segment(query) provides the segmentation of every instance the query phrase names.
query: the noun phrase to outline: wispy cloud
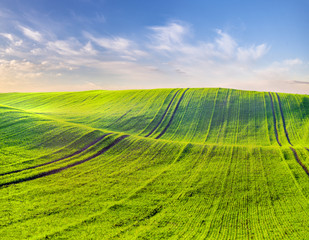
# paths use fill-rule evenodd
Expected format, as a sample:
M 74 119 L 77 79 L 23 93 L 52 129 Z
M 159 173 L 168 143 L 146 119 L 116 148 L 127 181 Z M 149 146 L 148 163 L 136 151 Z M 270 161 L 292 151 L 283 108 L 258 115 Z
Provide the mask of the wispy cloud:
M 73 90 L 79 90 L 95 88 L 111 88 L 116 89 L 137 88 L 174 87 L 230 87 L 246 89 L 269 90 L 288 89 L 294 83 L 294 90 L 305 89 L 309 87 L 304 76 L 308 76 L 304 62 L 298 58 L 286 59 L 270 63 L 264 62 L 264 57 L 272 50 L 267 43 L 255 43 L 243 45 L 229 33 L 221 29 L 214 29 L 212 39 L 205 40 L 195 38 L 193 29 L 189 24 L 179 21 L 173 21 L 161 26 L 150 26 L 145 29 L 145 34 L 139 38 L 131 39 L 122 35 L 109 36 L 84 29 L 80 29 L 80 35 L 68 36 L 58 35 L 51 30 L 47 33 L 42 25 L 30 24 L 18 24 L 19 28 L 12 32 L 5 30 L 0 34 L 4 46 L 0 51 L 0 82 L 2 91 L 23 91 L 35 84 L 38 90 L 44 90 L 44 84 L 49 86 L 48 90 L 57 90 L 55 86 L 61 90 L 67 88 Z M 303 68 L 302 73 L 297 75 L 296 68 Z
M 183 43 L 184 38 L 188 33 L 189 29 L 187 26 L 172 22 L 165 26 L 159 26 L 149 27 L 149 29 L 154 33 L 150 35 L 151 40 L 152 39 L 153 43 L 152 47 L 155 49 L 159 50 L 174 51 L 178 49 L 176 48 L 184 44 Z
M 34 64 L 26 60 L 22 61 L 13 60 L 9 61 L 5 60 L 1 59 L 3 60 L 0 60 L 0 82 L 1 88 L 7 89 L 9 91 L 14 91 L 23 89 L 27 88 L 33 84 L 41 75 L 42 77 L 42 73 L 38 67 Z
M 48 41 L 46 45 L 47 49 L 52 53 L 53 52 L 63 56 L 68 56 L 72 57 L 77 56 L 85 56 L 83 55 L 91 56 L 96 54 L 95 50 L 90 42 L 88 42 L 84 45 L 82 45 L 79 41 L 74 38 L 69 38 L 71 39 L 64 40 Z
M 0 33 L 0 36 L 2 36 L 10 40 L 10 41 L 14 41 L 13 35 L 9 33 Z
M 0 33 L 0 37 L 1 36 L 9 40 L 11 44 L 13 44 L 15 46 L 21 46 L 21 45 L 23 42 L 24 41 L 18 38 L 12 34 L 8 33 Z
M 131 45 L 131 41 L 127 39 L 119 37 L 109 38 L 96 38 L 89 34 L 86 34 L 87 37 L 95 43 L 100 46 L 106 49 L 111 50 L 118 52 L 123 52 L 123 51 L 128 49 Z
M 264 43 L 257 46 L 245 47 L 247 46 L 240 46 L 232 36 L 220 29 L 216 29 L 215 32 L 217 35 L 212 42 L 199 41 L 194 43 L 190 43 L 186 40 L 191 34 L 191 30 L 188 25 L 174 22 L 175 23 L 170 23 L 165 26 L 158 26 L 149 28 L 152 32 L 151 36 L 152 44 L 148 46 L 154 50 L 163 51 L 173 53 L 179 53 L 188 57 L 197 59 L 197 58 L 218 60 L 218 58 L 224 60 L 243 61 L 256 60 L 264 56 L 270 49 L 268 45 Z
M 297 58 L 293 59 L 288 59 L 284 61 L 284 64 L 290 66 L 300 65 L 303 64 L 303 61 Z
M 109 37 L 111 38 L 103 37 L 95 37 L 89 33 L 85 32 L 84 34 L 86 38 L 93 42 L 94 43 L 99 47 L 103 48 L 103 51 L 110 51 L 113 56 L 113 58 L 118 57 L 131 61 L 136 61 L 138 58 L 145 57 L 149 54 L 148 53 L 138 48 L 137 44 L 133 41 L 122 37 Z
M 97 53 L 97 52 L 92 45 L 90 41 L 88 42 L 87 43 L 84 47 L 83 47 L 81 51 L 86 54 L 92 55 L 96 55 Z
M 228 34 L 219 29 L 216 31 L 219 36 L 220 37 L 216 38 L 215 42 L 219 50 L 220 51 L 222 52 L 224 56 L 228 57 L 233 55 L 234 52 L 237 45 L 236 41 Z
M 29 28 L 23 26 L 19 26 L 24 35 L 31 39 L 35 41 L 40 42 L 43 40 L 43 36 L 37 31 L 32 30 Z
M 171 78 L 176 77 L 183 87 L 189 86 L 202 87 L 228 87 L 252 90 L 281 91 L 296 92 L 300 93 L 309 90 L 305 88 L 290 87 L 291 79 L 304 83 L 304 77 L 308 71 L 304 65 L 302 70 L 295 68 L 303 65 L 302 59 L 288 59 L 270 63 L 264 62 L 264 57 L 270 52 L 271 48 L 267 43 L 253 44 L 248 46 L 242 45 L 234 38 L 229 34 L 220 29 L 214 30 L 217 35 L 212 41 L 202 41 L 192 42 L 192 32 L 188 25 L 182 25 L 178 23 L 168 23 L 166 26 L 151 28 L 153 41 L 149 48 L 157 53 L 161 53 L 168 62 L 158 66 L 158 70 L 163 70 Z M 168 33 L 171 32 L 171 37 Z
M 244 47 L 241 47 L 237 48 L 237 59 L 244 62 L 254 60 L 256 60 L 262 57 L 267 54 L 267 52 L 271 49 L 265 44 L 261 44 L 257 46 L 252 46 L 248 48 Z

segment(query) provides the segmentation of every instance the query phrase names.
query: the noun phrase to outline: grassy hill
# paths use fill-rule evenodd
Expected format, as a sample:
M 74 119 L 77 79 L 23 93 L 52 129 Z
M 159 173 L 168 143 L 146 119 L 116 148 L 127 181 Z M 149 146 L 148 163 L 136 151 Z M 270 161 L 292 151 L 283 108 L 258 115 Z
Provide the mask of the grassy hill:
M 0 239 L 243 239 L 309 239 L 309 96 L 303 95 L 246 91 L 213 88 L 209 89 L 170 89 L 49 93 L 0 93 Z

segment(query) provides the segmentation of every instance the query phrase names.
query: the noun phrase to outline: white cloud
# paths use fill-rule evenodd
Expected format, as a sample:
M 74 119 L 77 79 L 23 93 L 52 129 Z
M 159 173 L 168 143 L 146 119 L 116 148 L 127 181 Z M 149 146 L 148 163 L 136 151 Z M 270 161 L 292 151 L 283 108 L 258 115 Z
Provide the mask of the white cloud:
M 223 32 L 223 31 L 219 29 L 216 31 L 219 36 L 215 41 L 218 48 L 220 50 L 224 53 L 224 55 L 228 57 L 228 56 L 232 56 L 237 45 L 236 41 L 229 35 L 228 34 Z
M 95 37 L 92 35 L 88 33 L 84 33 L 84 34 L 89 40 L 93 42 L 98 46 L 103 48 L 107 50 L 108 51 L 104 52 L 105 57 L 109 56 L 114 59 L 119 59 L 117 58 L 125 59 L 129 61 L 137 61 L 139 58 L 148 56 L 148 53 L 138 48 L 137 44 L 131 40 L 125 38 L 119 37 L 105 38 L 107 37 Z M 103 52 L 98 49 L 97 50 L 96 48 L 96 52 Z
M 0 84 L 2 89 L 0 90 L 5 91 L 18 91 L 18 89 L 23 89 L 27 84 L 27 87 L 31 86 L 32 83 L 33 85 L 33 80 L 41 77 L 43 73 L 42 72 L 36 65 L 28 61 L 24 60 L 20 61 L 16 60 L 10 60 L 12 61 L 5 60 L 1 59 L 3 60 L 0 60 Z
M 36 48 L 29 51 L 34 55 L 41 55 L 43 53 L 43 49 L 39 48 Z
M 119 37 L 109 38 L 97 38 L 88 33 L 84 34 L 91 40 L 98 45 L 104 48 L 118 52 L 123 52 L 123 51 L 128 49 L 131 45 L 131 41 L 127 39 Z
M 185 58 L 191 61 L 196 59 L 221 61 L 220 59 L 225 61 L 229 60 L 240 61 L 257 60 L 266 54 L 270 48 L 265 44 L 261 44 L 257 46 L 246 47 L 238 45 L 237 41 L 227 33 L 219 29 L 216 30 L 217 36 L 214 40 L 209 42 L 201 41 L 194 43 L 190 43 L 186 41 L 187 36 L 189 36 L 191 32 L 190 28 L 187 25 L 179 23 L 170 23 L 165 26 L 159 26 L 148 28 L 153 32 L 151 35 L 152 43 L 149 48 L 156 51 L 161 51 L 177 55 L 169 55 L 174 58 Z
M 230 87 L 246 89 L 271 90 L 282 89 L 294 89 L 298 86 L 309 89 L 309 84 L 301 84 L 307 80 L 302 76 L 308 76 L 308 70 L 301 73 L 297 70 L 306 68 L 307 63 L 303 63 L 301 59 L 288 59 L 275 62 L 265 67 L 261 67 L 261 63 L 265 64 L 263 57 L 271 50 L 267 43 L 256 43 L 244 46 L 228 33 L 219 29 L 214 31 L 215 36 L 207 41 L 195 39 L 189 24 L 179 22 L 170 22 L 162 26 L 155 26 L 147 28 L 150 33 L 145 40 L 133 40 L 119 36 L 109 37 L 82 32 L 80 37 L 58 38 L 56 34 L 44 32 L 44 36 L 38 31 L 21 26 L 22 33 L 18 35 L 8 32 L 0 33 L 0 37 L 4 38 L 5 47 L 0 50 L 0 79 L 1 91 L 16 91 L 20 89 L 18 83 L 31 91 L 31 86 L 37 86 L 37 90 L 61 90 L 67 87 L 71 90 L 80 89 L 110 88 L 111 89 L 169 87 Z M 91 82 L 86 82 L 91 78 Z
M 16 46 L 22 46 L 23 42 L 23 40 L 17 40 L 19 41 L 15 41 L 14 44 Z
M 288 59 L 284 61 L 284 64 L 290 66 L 299 65 L 303 64 L 302 60 L 301 60 L 297 58 L 293 59 Z
M 9 55 L 13 55 L 15 52 L 13 48 L 9 47 L 10 48 L 6 48 L 4 51 L 5 53 Z
M 141 50 L 135 49 L 134 49 L 130 51 L 130 53 L 132 56 L 141 57 L 146 57 L 150 55 L 146 52 Z
M 37 65 L 31 62 L 24 59 L 25 60 L 9 60 L 11 61 L 5 60 L 0 60 L 0 65 L 2 69 L 5 68 L 6 68 L 8 72 L 10 71 L 15 72 L 32 73 L 36 70 L 38 70 Z
M 13 35 L 9 33 L 0 33 L 0 37 L 1 36 L 7 39 L 15 46 L 21 46 L 23 42 L 22 40 Z
M 263 44 L 256 46 L 252 46 L 248 48 L 242 47 L 237 48 L 237 59 L 244 62 L 252 60 L 256 60 L 262 57 L 268 52 L 270 48 L 265 44 Z
M 154 43 L 153 48 L 160 50 L 172 51 L 176 50 L 177 46 L 182 45 L 185 35 L 189 32 L 187 26 L 182 25 L 178 23 L 169 23 L 168 25 L 164 26 L 158 26 L 150 27 L 149 29 L 153 31 L 153 35 L 152 33 L 150 37 L 152 39 Z
M 93 47 L 91 43 L 92 42 L 88 42 L 82 49 L 82 53 L 83 52 L 86 54 L 94 55 L 98 53 L 97 52 Z
M 43 39 L 42 35 L 38 31 L 34 31 L 30 29 L 23 26 L 19 26 L 22 31 L 24 35 L 33 40 L 39 42 L 41 42 Z
M 69 41 L 58 40 L 53 42 L 48 42 L 47 45 L 48 49 L 52 51 L 54 51 L 61 55 L 76 55 L 79 53 L 73 49 L 72 48 L 72 43 L 73 42 Z M 75 42 L 74 45 L 76 44 Z
M 2 36 L 10 40 L 11 41 L 15 40 L 14 39 L 12 34 L 8 33 L 0 33 L 0 36 Z
M 305 89 L 301 89 L 294 86 L 298 82 L 304 81 L 303 77 L 309 71 L 304 69 L 302 74 L 294 67 L 303 65 L 301 59 L 290 59 L 278 62 L 274 62 L 265 67 L 261 67 L 264 56 L 270 51 L 270 46 L 264 43 L 247 47 L 239 44 L 231 35 L 221 30 L 216 30 L 217 36 L 211 41 L 200 41 L 196 43 L 188 42 L 186 36 L 191 31 L 187 27 L 186 31 L 177 31 L 171 36 L 178 36 L 172 38 L 165 32 L 172 24 L 161 27 L 151 28 L 153 32 L 152 36 L 154 40 L 149 48 L 157 54 L 161 52 L 168 63 L 164 66 L 163 64 L 157 66 L 158 71 L 164 72 L 169 79 L 177 77 L 179 83 L 182 83 L 182 87 L 228 87 L 252 90 L 264 90 L 294 92 L 301 92 L 308 91 L 309 86 Z M 178 26 L 177 29 L 184 29 L 188 26 Z M 291 88 L 291 78 L 294 84 Z
M 91 56 L 96 55 L 97 51 L 92 46 L 91 42 L 87 42 L 84 46 L 79 41 L 74 38 L 69 38 L 71 39 L 63 40 L 49 41 L 46 46 L 50 53 L 51 54 L 55 53 L 55 52 L 60 55 L 70 57 L 70 58 L 78 56 Z

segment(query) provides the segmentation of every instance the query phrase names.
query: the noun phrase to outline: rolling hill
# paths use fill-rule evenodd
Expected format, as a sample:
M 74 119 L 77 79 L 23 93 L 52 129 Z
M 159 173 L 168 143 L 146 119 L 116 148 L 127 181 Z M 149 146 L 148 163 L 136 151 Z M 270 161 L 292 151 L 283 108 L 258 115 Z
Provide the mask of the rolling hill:
M 1 239 L 309 239 L 309 96 L 292 94 L 246 91 L 219 88 L 171 89 L 45 93 L 0 93 L 0 233 Z

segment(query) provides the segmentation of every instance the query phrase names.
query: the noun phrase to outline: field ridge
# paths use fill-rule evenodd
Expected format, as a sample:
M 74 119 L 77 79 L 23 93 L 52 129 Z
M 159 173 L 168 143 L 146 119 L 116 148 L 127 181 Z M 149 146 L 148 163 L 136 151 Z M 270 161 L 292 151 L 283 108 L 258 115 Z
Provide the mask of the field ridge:
M 168 89 L 50 93 L 20 93 L 0 94 L 0 233 L 1 239 L 198 239 L 306 239 L 309 233 L 309 96 L 305 95 L 249 91 L 219 88 Z

